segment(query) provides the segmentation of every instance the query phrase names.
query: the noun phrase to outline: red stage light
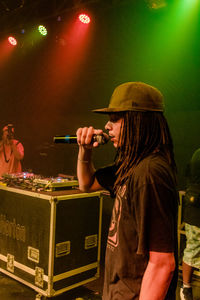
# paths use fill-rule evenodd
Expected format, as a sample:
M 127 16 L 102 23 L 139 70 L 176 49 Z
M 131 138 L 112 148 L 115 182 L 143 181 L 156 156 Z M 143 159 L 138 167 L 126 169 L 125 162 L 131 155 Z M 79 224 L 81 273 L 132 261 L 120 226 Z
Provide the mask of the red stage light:
M 17 45 L 17 41 L 14 37 L 10 36 L 9 38 L 8 36 L 8 40 L 11 45 L 16 46 Z
M 88 15 L 84 14 L 80 14 L 79 16 L 79 20 L 83 23 L 85 24 L 89 24 L 90 22 L 90 17 Z

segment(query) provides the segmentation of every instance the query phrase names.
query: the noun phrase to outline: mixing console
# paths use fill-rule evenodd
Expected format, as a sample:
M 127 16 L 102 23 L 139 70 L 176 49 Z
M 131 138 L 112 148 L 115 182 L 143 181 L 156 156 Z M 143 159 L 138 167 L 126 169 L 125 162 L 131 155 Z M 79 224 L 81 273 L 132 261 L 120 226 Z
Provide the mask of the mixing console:
M 73 179 L 72 180 L 72 176 L 69 176 L 69 178 L 55 177 L 51 177 L 49 178 L 43 177 L 40 175 L 36 175 L 32 173 L 26 172 L 20 172 L 22 173 L 3 174 L 1 180 L 1 184 L 12 187 L 18 187 L 34 191 L 53 191 L 58 190 L 69 189 L 74 187 L 78 187 L 78 181 Z

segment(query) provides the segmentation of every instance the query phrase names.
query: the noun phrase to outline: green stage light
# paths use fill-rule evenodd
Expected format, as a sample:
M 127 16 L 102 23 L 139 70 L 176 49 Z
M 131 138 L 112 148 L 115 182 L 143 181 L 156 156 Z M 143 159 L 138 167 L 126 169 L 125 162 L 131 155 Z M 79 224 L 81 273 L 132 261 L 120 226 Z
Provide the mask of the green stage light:
M 47 30 L 45 26 L 41 25 L 38 26 L 38 32 L 39 30 L 40 34 L 44 36 L 47 35 Z
M 198 2 L 200 0 L 184 0 L 183 3 L 184 4 L 185 3 L 187 5 L 191 5 L 191 6 Z
M 189 13 L 192 11 L 196 12 L 194 11 L 199 8 L 199 5 L 200 1 L 198 0 L 182 0 L 179 4 L 180 10 L 187 15 Z

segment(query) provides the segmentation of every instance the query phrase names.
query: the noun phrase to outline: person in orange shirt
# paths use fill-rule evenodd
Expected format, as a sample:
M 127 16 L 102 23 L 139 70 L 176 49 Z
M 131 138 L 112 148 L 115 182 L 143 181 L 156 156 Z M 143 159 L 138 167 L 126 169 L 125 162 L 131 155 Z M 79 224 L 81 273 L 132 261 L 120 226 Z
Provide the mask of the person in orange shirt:
M 11 124 L 5 125 L 2 131 L 2 138 L 0 142 L 0 176 L 1 176 L 6 173 L 17 173 L 22 171 L 21 162 L 24 156 L 24 148 L 23 146 L 18 140 L 14 139 L 14 126 Z

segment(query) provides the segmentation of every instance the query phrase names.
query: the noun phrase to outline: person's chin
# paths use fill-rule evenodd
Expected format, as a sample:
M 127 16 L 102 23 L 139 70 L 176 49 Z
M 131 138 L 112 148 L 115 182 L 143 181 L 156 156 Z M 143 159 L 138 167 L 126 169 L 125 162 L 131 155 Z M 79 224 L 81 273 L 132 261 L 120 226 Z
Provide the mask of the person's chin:
M 118 148 L 118 142 L 114 142 L 113 145 L 115 148 Z
M 111 143 L 112 142 L 114 147 L 117 148 L 118 148 L 118 142 L 113 136 L 111 139 Z

